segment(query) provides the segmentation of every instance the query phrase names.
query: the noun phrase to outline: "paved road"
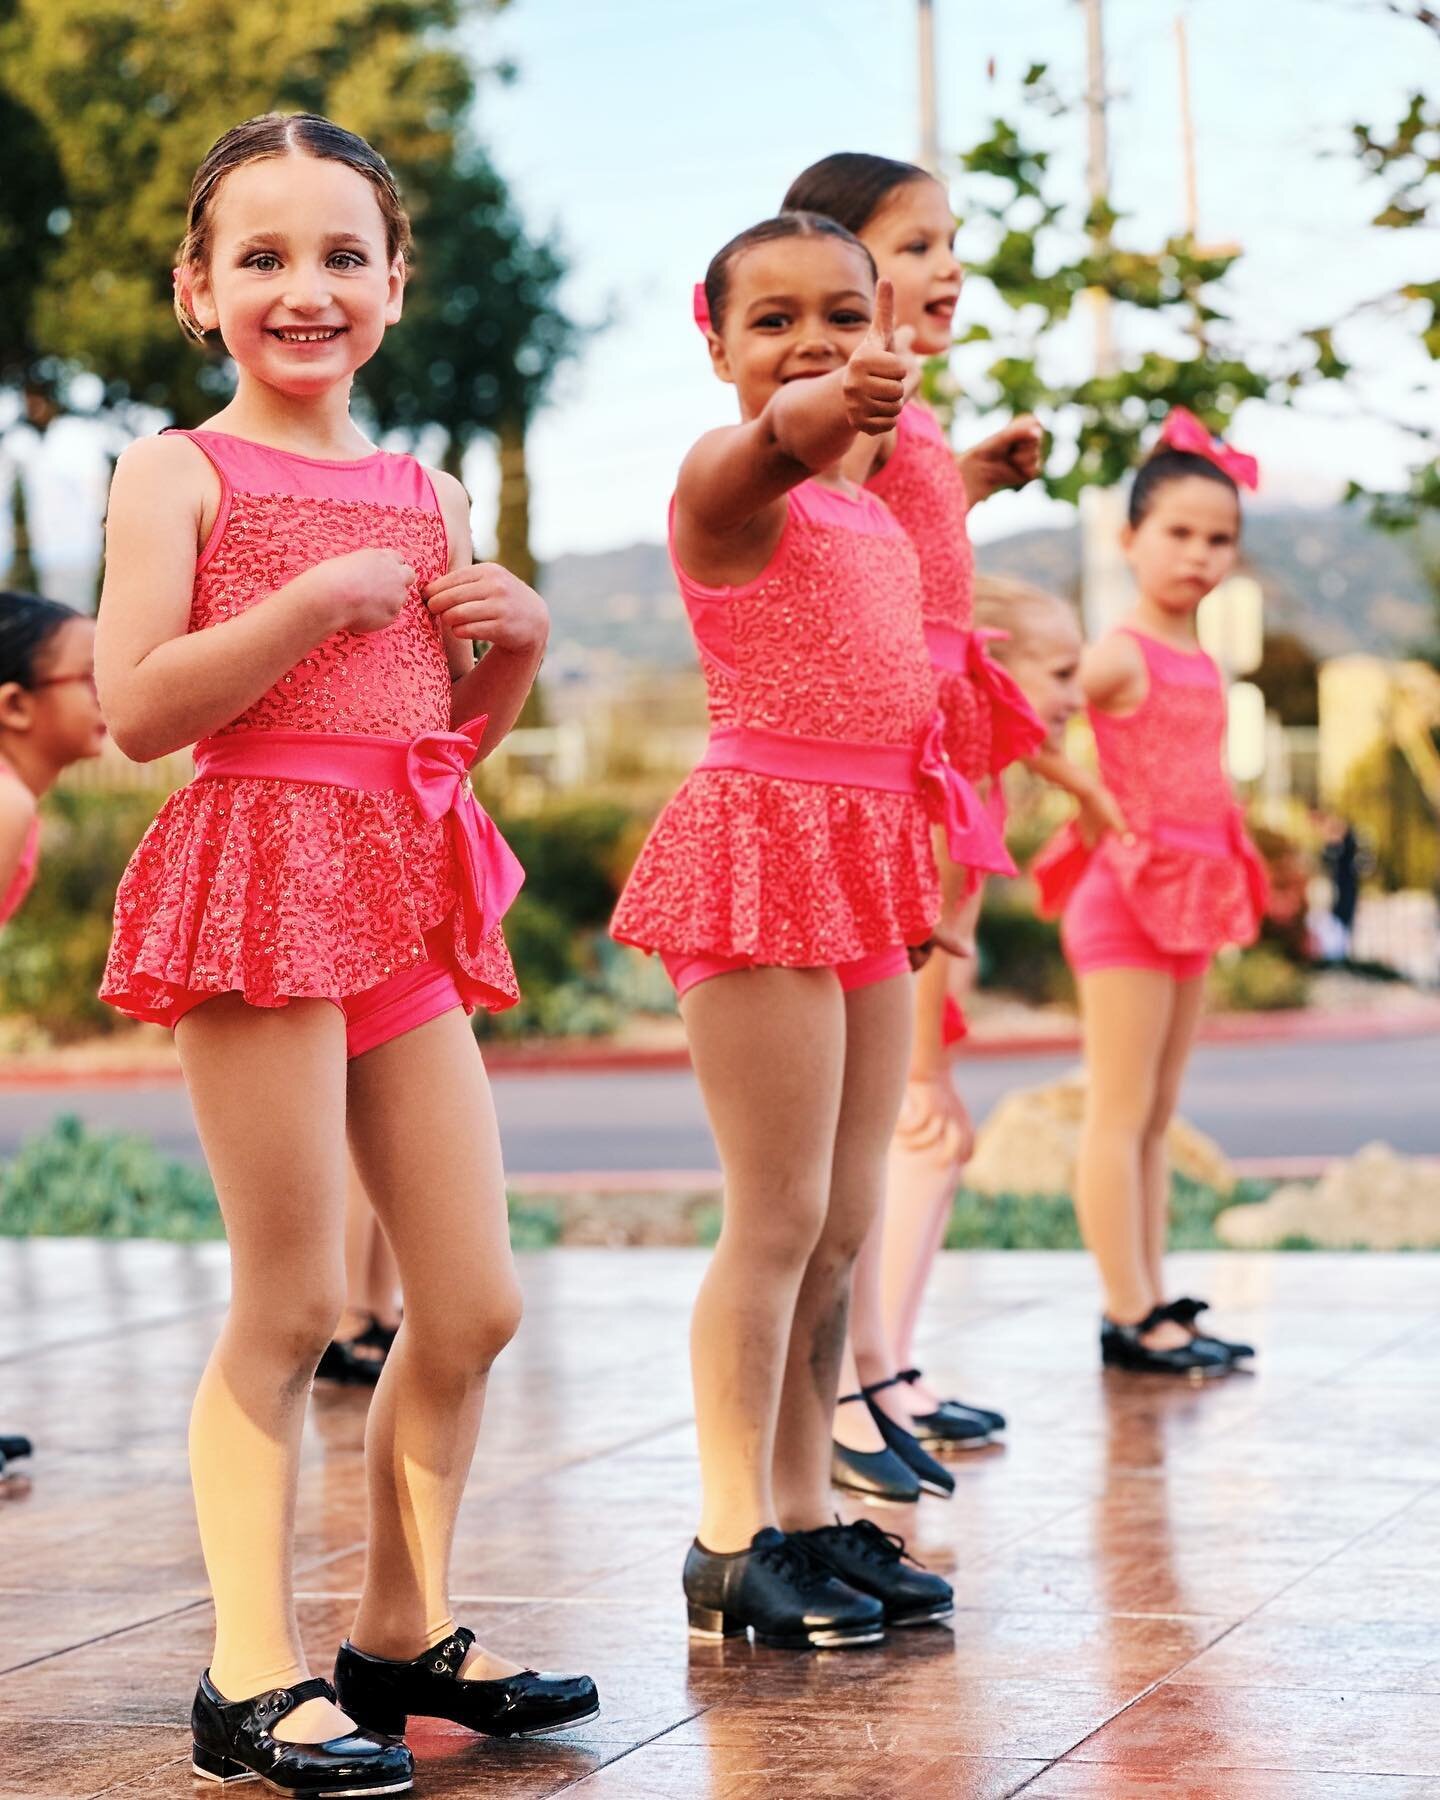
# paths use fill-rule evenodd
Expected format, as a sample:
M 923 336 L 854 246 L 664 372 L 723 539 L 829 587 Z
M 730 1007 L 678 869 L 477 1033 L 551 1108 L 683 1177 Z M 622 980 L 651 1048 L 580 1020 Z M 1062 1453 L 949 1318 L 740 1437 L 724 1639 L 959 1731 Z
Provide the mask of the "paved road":
M 1440 1155 L 1440 1036 L 1343 1045 L 1202 1046 L 1194 1058 L 1183 1103 L 1186 1114 L 1238 1157 L 1345 1154 L 1378 1137 L 1408 1152 Z M 516 1172 L 707 1169 L 716 1163 L 696 1085 L 688 1072 L 504 1074 L 494 1083 L 509 1167 Z M 0 1156 L 63 1112 L 75 1112 L 94 1128 L 144 1131 L 170 1154 L 195 1159 L 199 1153 L 183 1088 L 169 1085 L 0 1091 Z M 977 1115 L 982 1117 L 1007 1089 L 1049 1080 L 1075 1063 L 1072 1056 L 978 1060 L 961 1066 L 962 1081 Z

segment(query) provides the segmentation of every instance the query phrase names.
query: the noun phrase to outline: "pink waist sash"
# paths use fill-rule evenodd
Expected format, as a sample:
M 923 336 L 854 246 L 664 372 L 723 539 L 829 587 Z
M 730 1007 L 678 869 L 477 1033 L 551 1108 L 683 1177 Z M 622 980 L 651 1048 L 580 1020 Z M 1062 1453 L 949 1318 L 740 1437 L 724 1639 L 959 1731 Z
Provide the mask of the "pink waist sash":
M 1154 819 L 1148 834 L 1152 841 L 1165 847 L 1213 857 L 1227 857 L 1235 852 L 1234 827 L 1229 819 L 1208 824 L 1189 821 Z
M 410 740 L 356 734 L 255 730 L 204 739 L 195 746 L 196 778 L 262 778 L 331 786 L 372 793 L 392 791 L 409 794 L 426 820 L 442 820 L 455 861 L 467 950 L 473 956 L 512 903 L 524 879 L 524 869 L 470 789 L 469 775 L 487 720 L 482 715 L 454 731 L 426 733 Z
M 731 770 L 790 780 L 915 795 L 923 800 L 930 816 L 944 826 L 949 854 L 958 866 L 1014 874 L 1014 865 L 993 822 L 970 783 L 951 765 L 943 746 L 943 718 L 934 714 L 918 743 L 890 744 L 816 738 L 750 726 L 723 726 L 713 729 L 699 770 Z

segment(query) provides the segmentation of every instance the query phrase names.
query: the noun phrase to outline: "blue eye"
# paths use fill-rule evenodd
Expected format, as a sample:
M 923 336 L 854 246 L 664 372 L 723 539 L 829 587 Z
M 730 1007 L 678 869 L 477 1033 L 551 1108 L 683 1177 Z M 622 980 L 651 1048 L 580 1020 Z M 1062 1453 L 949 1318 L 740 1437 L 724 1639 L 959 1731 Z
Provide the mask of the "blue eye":
M 341 251 L 334 253 L 330 259 L 331 263 L 338 263 L 345 268 L 364 267 L 367 259 L 360 253 L 353 251 Z

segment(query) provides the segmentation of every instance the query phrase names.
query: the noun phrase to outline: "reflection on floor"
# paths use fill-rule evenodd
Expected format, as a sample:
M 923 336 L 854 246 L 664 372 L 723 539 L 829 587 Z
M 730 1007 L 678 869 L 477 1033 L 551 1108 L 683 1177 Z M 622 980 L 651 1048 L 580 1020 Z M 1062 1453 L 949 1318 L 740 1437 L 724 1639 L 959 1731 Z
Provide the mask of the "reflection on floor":
M 1077 1256 L 1009 1254 L 945 1258 L 927 1316 L 926 1364 L 948 1386 L 1011 1414 L 1011 1444 L 963 1458 L 955 1500 L 876 1517 L 956 1583 L 955 1627 L 896 1633 L 882 1649 L 811 1657 L 687 1643 L 677 1574 L 696 1508 L 684 1328 L 703 1255 L 686 1251 L 550 1251 L 523 1260 L 528 1316 L 500 1371 L 461 1521 L 456 1567 L 460 1616 L 493 1645 L 541 1667 L 589 1670 L 601 1685 L 603 1717 L 575 1736 L 510 1747 L 431 1726 L 413 1736 L 420 1796 L 598 1800 L 946 1800 L 1003 1795 L 1318 1800 L 1409 1800 L 1440 1795 L 1440 1257 L 1291 1255 L 1176 1258 L 1177 1282 L 1214 1300 L 1218 1327 L 1260 1344 L 1260 1373 L 1197 1388 L 1098 1373 L 1090 1272 Z M 28 1479 L 0 1487 L 0 1796 L 36 1800 L 191 1795 L 185 1717 L 210 1633 L 182 1448 L 188 1400 L 219 1315 L 224 1250 L 137 1244 L 0 1243 L 0 1426 L 38 1440 Z M 299 1520 L 302 1621 L 316 1668 L 325 1669 L 346 1626 L 361 1570 L 363 1395 L 327 1391 L 314 1400 Z

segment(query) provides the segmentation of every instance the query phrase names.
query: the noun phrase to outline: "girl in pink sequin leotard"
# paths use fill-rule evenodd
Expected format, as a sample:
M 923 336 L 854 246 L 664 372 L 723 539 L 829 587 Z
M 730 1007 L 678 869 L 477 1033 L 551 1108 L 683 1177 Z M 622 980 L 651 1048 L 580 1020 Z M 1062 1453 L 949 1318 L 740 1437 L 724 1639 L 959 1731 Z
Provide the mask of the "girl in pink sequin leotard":
M 1122 543 L 1140 592 L 1134 611 L 1088 653 L 1081 673 L 1103 775 L 1123 810 L 1125 830 L 1099 838 L 1072 824 L 1036 860 L 1034 871 L 1045 912 L 1063 910 L 1062 941 L 1081 993 L 1087 1074 L 1086 1109 L 1077 1169 L 1076 1207 L 1085 1240 L 1097 1262 L 1106 1300 L 1101 1340 L 1105 1362 L 1124 1368 L 1207 1374 L 1224 1372 L 1248 1349 L 1197 1333 L 1198 1301 L 1166 1299 L 1163 1268 L 1169 1201 L 1166 1136 L 1200 1015 L 1206 969 L 1217 948 L 1255 938 L 1265 903 L 1266 875 L 1246 832 L 1224 771 L 1225 689 L 1219 669 L 1197 644 L 1195 616 L 1201 600 L 1232 569 L 1239 545 L 1240 507 L 1234 472 L 1253 483 L 1253 464 L 1209 440 L 1188 414 L 1176 414 L 1133 486 Z
M 919 570 L 905 533 L 839 466 L 859 436 L 889 429 L 903 402 L 905 366 L 892 348 L 891 296 L 862 245 L 833 222 L 795 213 L 745 232 L 715 256 L 697 303 L 716 374 L 737 387 L 742 423 L 704 436 L 682 465 L 672 511 L 671 551 L 706 673 L 713 730 L 707 755 L 657 821 L 615 911 L 616 936 L 661 954 L 672 974 L 725 1173 L 725 1224 L 693 1315 L 692 1360 L 703 1483 L 702 1521 L 683 1576 L 692 1631 L 719 1636 L 752 1627 L 765 1642 L 800 1648 L 874 1641 L 888 1617 L 881 1600 L 838 1579 L 864 1565 L 863 1544 L 832 1523 L 830 1415 L 837 1391 L 850 1267 L 880 1198 L 884 1152 L 902 1092 L 910 1014 L 909 947 L 928 939 L 940 906 L 929 819 L 944 815 L 960 849 L 984 858 L 1000 849 L 970 791 L 944 759 L 922 626 Z M 949 1589 L 936 1578 L 922 1615 L 949 1610 Z
M 969 509 L 1002 489 L 1022 485 L 1039 473 L 1043 435 L 1034 418 L 1020 418 L 957 458 L 930 408 L 914 398 L 902 411 L 895 430 L 863 449 L 874 461 L 851 468 L 886 503 L 916 547 L 922 574 L 926 637 L 937 678 L 949 757 L 1003 815 L 1002 770 L 1020 759 L 1081 797 L 1088 809 L 1102 804 L 1095 783 L 1046 743 L 1046 730 L 1015 681 L 989 651 L 988 634 L 974 629 L 974 558 L 968 530 Z M 933 957 L 917 978 L 915 1034 L 905 1104 L 890 1156 L 884 1212 L 857 1263 L 851 1322 L 854 1361 L 845 1378 L 866 1396 L 870 1407 L 842 1407 L 836 1418 L 837 1441 L 863 1448 L 878 1426 L 869 1413 L 878 1409 L 891 1425 L 919 1435 L 930 1448 L 981 1445 L 1005 1424 L 1001 1414 L 942 1398 L 911 1365 L 910 1327 L 916 1309 L 896 1297 L 922 1293 L 941 1242 L 973 1134 L 953 1080 L 948 1025 L 975 965 L 972 955 L 952 970 L 946 957 Z M 783 204 L 832 216 L 861 238 L 895 288 L 897 323 L 916 359 L 948 354 L 964 272 L 955 254 L 955 219 L 946 188 L 917 166 L 862 152 L 825 156 L 795 179 Z M 964 945 L 973 942 L 983 889 L 982 872 L 956 864 L 937 843 L 945 918 Z
M 518 884 L 518 866 L 472 797 L 467 770 L 508 732 L 534 679 L 546 638 L 541 599 L 499 567 L 472 563 L 466 495 L 455 480 L 369 446 L 349 417 L 350 383 L 402 312 L 409 228 L 389 169 L 365 141 L 319 117 L 265 115 L 222 135 L 196 174 L 176 275 L 177 310 L 192 333 L 218 332 L 239 371 L 235 398 L 202 429 L 138 442 L 121 457 L 112 490 L 97 665 L 103 702 L 119 746 L 142 761 L 194 743 L 197 777 L 161 809 L 121 881 L 104 995 L 129 1014 L 171 1025 L 232 1249 L 232 1303 L 194 1402 L 189 1443 L 198 1522 L 216 1610 L 215 1648 L 192 1711 L 197 1771 L 224 1779 L 257 1773 L 305 1794 L 408 1789 L 412 1762 L 398 1735 L 409 1712 L 496 1730 L 496 1681 L 505 1684 L 505 1735 L 593 1713 L 594 1686 L 537 1677 L 476 1649 L 449 1609 L 448 1556 L 490 1367 L 519 1315 L 494 1112 L 466 1009 L 509 1005 L 517 992 L 499 921 Z M 310 1681 L 292 1604 L 293 1522 L 306 1392 L 341 1308 L 346 1139 L 402 1269 L 405 1321 L 376 1391 L 366 1431 L 369 1519 L 363 1594 L 335 1682 Z

